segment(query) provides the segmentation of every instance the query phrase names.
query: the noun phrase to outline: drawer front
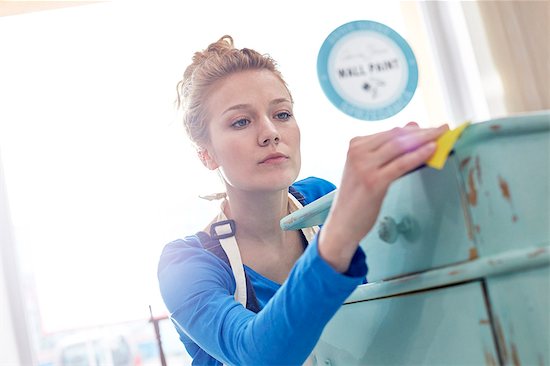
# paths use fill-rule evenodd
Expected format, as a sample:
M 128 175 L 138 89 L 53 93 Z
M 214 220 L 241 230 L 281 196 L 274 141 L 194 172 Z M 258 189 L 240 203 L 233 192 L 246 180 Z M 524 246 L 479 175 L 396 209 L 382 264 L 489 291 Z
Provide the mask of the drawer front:
M 435 290 L 343 305 L 327 325 L 313 352 L 314 364 L 335 366 L 342 365 L 460 365 L 497 364 L 498 359 L 480 282 L 467 284 Z
M 499 348 L 504 364 L 511 365 L 550 365 L 550 270 L 547 266 L 523 272 L 518 272 L 490 278 L 487 281 L 488 292 L 492 309 Z
M 477 124 L 466 130 L 456 147 L 456 156 L 458 160 L 461 185 L 480 255 L 488 255 L 512 249 L 535 246 L 548 245 L 550 238 L 550 199 L 549 195 L 550 145 L 550 112 L 542 112 L 522 116 L 510 117 Z
M 361 246 L 366 251 L 369 268 L 368 281 L 372 282 L 475 258 L 476 254 L 472 235 L 468 231 L 460 197 L 456 161 L 452 156 L 441 171 L 426 167 L 402 177 L 391 185 L 383 203 L 376 226 L 361 242 Z

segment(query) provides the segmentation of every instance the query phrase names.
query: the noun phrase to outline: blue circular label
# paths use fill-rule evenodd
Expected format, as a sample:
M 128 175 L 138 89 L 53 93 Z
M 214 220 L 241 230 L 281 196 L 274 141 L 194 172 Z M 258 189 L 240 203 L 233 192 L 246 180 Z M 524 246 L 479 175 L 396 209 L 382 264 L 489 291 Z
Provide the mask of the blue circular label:
M 322 88 L 327 97 L 341 111 L 353 117 L 364 120 L 380 120 L 393 116 L 403 109 L 413 97 L 418 81 L 418 69 L 415 56 L 407 42 L 394 30 L 383 24 L 372 21 L 361 20 L 344 24 L 333 31 L 325 40 L 319 52 L 317 63 L 318 77 Z

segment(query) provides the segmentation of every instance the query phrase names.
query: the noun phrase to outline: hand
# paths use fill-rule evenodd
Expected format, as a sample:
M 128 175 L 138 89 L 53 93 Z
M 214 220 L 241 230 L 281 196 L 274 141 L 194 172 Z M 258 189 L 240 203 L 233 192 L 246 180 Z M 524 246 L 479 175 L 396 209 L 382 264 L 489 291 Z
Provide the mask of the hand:
M 319 237 L 319 254 L 341 273 L 346 271 L 360 241 L 373 227 L 378 216 L 385 195 L 391 183 L 408 172 L 416 168 L 422 164 L 434 153 L 436 146 L 435 140 L 448 129 L 447 125 L 436 128 L 423 129 L 413 122 L 402 128 L 395 128 L 389 131 L 367 136 L 356 137 L 351 140 L 340 186 L 332 204 L 331 209 Z

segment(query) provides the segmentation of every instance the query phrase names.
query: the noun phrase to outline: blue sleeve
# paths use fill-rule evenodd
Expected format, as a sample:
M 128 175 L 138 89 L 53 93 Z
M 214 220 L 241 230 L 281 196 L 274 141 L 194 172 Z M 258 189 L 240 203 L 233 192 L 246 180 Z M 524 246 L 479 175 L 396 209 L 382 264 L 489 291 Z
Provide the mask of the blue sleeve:
M 362 283 L 367 271 L 364 252 L 359 247 L 354 256 L 348 271 L 343 274 L 336 271 L 319 256 L 317 238 L 315 238 L 295 264 L 286 281 L 261 311 L 256 315 L 234 300 L 235 283 L 230 268 L 217 258 L 199 247 L 187 245 L 168 245 L 162 254 L 158 273 L 161 293 L 176 326 L 210 355 L 225 364 L 238 365 L 253 365 L 276 364 L 301 365 L 312 351 L 326 324 L 356 287 Z
M 310 203 L 332 191 L 336 189 L 335 185 L 328 181 L 317 177 L 308 177 L 292 184 L 292 186 L 298 190 L 304 197 L 307 203 Z

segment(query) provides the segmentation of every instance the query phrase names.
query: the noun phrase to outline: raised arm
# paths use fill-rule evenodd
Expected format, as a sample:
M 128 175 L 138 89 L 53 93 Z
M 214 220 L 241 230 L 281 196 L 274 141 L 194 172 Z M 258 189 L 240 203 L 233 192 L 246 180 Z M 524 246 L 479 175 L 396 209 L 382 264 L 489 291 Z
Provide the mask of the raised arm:
M 407 126 L 368 136 L 356 137 L 351 140 L 340 186 L 332 205 L 319 238 L 319 253 L 334 269 L 340 272 L 346 271 L 361 239 L 371 230 L 375 223 L 385 195 L 391 183 L 398 178 L 422 164 L 434 153 L 436 146 L 435 140 L 449 128 L 445 125 L 438 128 L 422 129 L 415 123 L 409 123 Z

